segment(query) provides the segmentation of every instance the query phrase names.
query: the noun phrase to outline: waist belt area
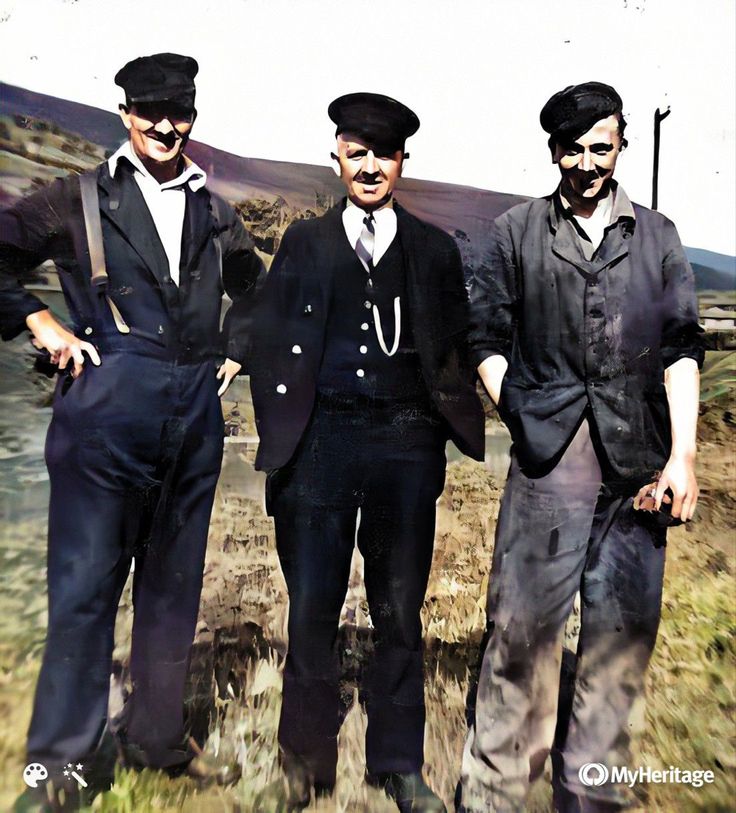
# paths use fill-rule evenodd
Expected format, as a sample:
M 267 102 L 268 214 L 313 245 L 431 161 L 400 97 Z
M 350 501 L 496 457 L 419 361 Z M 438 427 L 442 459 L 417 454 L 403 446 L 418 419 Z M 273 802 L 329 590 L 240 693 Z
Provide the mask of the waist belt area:
M 208 360 L 215 360 L 219 357 L 214 352 L 197 350 L 185 347 L 179 344 L 165 345 L 134 333 L 123 335 L 117 333 L 95 337 L 93 343 L 103 357 L 106 353 L 124 353 L 135 354 L 172 362 L 179 364 L 198 364 Z M 88 336 L 79 336 L 84 340 L 90 341 Z

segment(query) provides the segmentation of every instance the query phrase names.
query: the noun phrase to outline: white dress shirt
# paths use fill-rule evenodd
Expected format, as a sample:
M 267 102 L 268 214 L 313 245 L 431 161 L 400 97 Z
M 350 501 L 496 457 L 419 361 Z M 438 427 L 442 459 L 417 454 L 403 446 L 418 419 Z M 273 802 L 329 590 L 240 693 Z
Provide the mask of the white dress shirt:
M 126 141 L 108 160 L 109 174 L 114 177 L 121 160 L 126 160 L 135 168 L 134 176 L 149 210 L 169 262 L 171 278 L 178 286 L 182 236 L 186 202 L 184 186 L 187 183 L 192 191 L 196 191 L 206 184 L 206 173 L 189 159 L 183 155 L 184 169 L 177 178 L 161 184 L 150 174 L 132 148 L 130 142 Z
M 610 225 L 613 208 L 614 193 L 611 189 L 608 195 L 603 199 L 598 202 L 596 208 L 592 214 L 588 218 L 575 214 L 573 215 L 577 223 L 590 240 L 594 251 L 599 247 L 603 239 L 606 227 Z
M 397 233 L 397 220 L 392 198 L 388 203 L 381 208 L 373 211 L 375 238 L 373 256 L 373 266 L 377 266 L 379 262 L 391 244 Z M 368 213 L 348 200 L 342 215 L 343 224 L 348 241 L 354 250 L 364 226 L 364 219 Z

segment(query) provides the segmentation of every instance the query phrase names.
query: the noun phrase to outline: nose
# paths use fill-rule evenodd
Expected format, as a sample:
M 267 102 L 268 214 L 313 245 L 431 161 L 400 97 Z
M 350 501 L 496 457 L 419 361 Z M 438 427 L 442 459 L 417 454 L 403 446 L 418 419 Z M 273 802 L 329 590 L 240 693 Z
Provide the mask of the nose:
M 593 163 L 591 154 L 589 149 L 586 148 L 583 152 L 581 158 L 581 167 L 584 172 L 590 172 L 593 168 Z
M 174 128 L 172 124 L 168 118 L 166 116 L 155 124 L 155 130 L 163 134 L 167 133 L 173 130 Z
M 363 171 L 368 174 L 374 174 L 379 171 L 378 162 L 377 162 L 373 151 L 369 150 L 366 155 L 363 167 Z

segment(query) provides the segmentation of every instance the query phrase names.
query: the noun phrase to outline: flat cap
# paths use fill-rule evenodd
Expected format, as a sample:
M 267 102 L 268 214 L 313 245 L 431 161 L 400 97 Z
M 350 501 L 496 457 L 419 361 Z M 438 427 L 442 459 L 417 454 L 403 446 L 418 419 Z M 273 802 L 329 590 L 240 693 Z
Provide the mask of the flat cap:
M 161 53 L 155 55 L 139 57 L 127 63 L 115 76 L 115 83 L 124 89 L 127 98 L 131 103 L 142 102 L 159 102 L 170 101 L 186 107 L 194 107 L 195 89 L 194 78 L 198 71 L 198 63 L 194 58 L 171 53 Z
M 553 95 L 546 103 L 540 113 L 540 122 L 543 129 L 555 140 L 575 139 L 590 129 L 597 121 L 622 111 L 622 99 L 612 86 L 597 82 L 588 82 L 569 86 Z
M 328 107 L 328 115 L 337 126 L 336 135 L 346 132 L 356 135 L 372 146 L 392 151 L 403 150 L 406 139 L 419 130 L 420 122 L 416 114 L 404 104 L 390 97 L 379 94 L 361 92 L 348 94 L 335 99 Z

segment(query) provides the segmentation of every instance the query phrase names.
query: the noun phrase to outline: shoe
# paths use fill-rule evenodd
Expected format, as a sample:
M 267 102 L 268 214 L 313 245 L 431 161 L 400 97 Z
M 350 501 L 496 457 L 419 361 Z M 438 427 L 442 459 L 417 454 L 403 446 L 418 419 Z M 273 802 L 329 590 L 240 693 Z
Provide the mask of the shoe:
M 204 752 L 193 738 L 189 738 L 190 753 L 194 753 L 193 758 L 185 763 L 166 769 L 170 776 L 185 776 L 193 780 L 202 788 L 214 785 L 225 787 L 233 785 L 241 778 L 242 772 L 240 765 L 236 762 L 226 762 Z
M 236 762 L 229 763 L 219 762 L 208 755 L 202 754 L 195 757 L 182 768 L 167 770 L 171 776 L 185 776 L 193 780 L 202 788 L 214 785 L 225 787 L 230 786 L 238 782 L 242 774 L 241 766 Z
M 124 768 L 137 771 L 146 769 L 162 771 L 172 778 L 187 777 L 196 782 L 201 789 L 214 785 L 225 787 L 235 784 L 243 774 L 240 765 L 235 762 L 226 762 L 204 752 L 191 737 L 188 750 L 181 750 L 181 760 L 172 765 L 160 766 L 149 764 L 147 754 L 137 746 L 129 744 L 120 744 L 118 761 Z M 178 752 L 173 752 L 178 756 Z
M 420 772 L 413 772 L 409 773 L 396 773 L 366 774 L 366 780 L 369 785 L 383 789 L 386 794 L 395 801 L 401 813 L 447 813 L 447 809 L 442 801 L 425 782 Z
M 94 792 L 85 793 L 77 786 L 66 786 L 62 783 L 50 780 L 33 788 L 29 788 L 17 798 L 12 809 L 12 813 L 67 813 L 87 808 L 93 802 Z
M 258 793 L 255 799 L 253 810 L 257 813 L 297 813 L 305 809 L 310 804 L 311 788 L 306 774 L 291 772 L 283 772 L 279 778 L 269 784 Z

